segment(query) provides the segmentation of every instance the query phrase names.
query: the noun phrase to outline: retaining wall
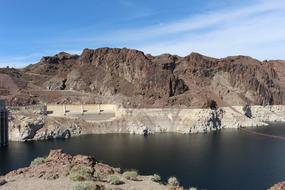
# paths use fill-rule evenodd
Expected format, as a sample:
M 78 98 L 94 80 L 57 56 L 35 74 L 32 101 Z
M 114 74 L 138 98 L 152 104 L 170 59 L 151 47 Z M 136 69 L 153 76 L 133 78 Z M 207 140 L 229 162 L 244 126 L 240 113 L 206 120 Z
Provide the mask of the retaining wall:
M 101 113 L 99 112 L 106 113 L 116 113 L 117 111 L 117 105 L 111 104 L 92 104 L 74 105 L 70 104 L 60 105 L 54 105 L 48 104 L 47 107 L 47 111 L 49 114 L 56 115 L 63 115 L 67 113 L 76 113 L 74 114 L 81 113 Z

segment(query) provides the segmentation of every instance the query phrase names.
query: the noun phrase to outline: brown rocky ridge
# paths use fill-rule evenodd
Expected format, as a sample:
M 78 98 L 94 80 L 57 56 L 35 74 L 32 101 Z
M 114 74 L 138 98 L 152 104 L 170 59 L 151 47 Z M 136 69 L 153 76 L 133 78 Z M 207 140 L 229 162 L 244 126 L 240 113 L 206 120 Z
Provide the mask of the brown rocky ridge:
M 0 190 L 18 190 L 27 189 L 32 190 L 45 189 L 76 190 L 80 189 L 97 190 L 114 189 L 118 190 L 129 189 L 136 189 L 163 190 L 167 189 L 178 190 L 182 190 L 183 188 L 179 186 L 179 182 L 174 180 L 173 183 L 165 185 L 160 181 L 160 177 L 158 175 L 150 176 L 144 176 L 138 175 L 136 171 L 127 171 L 123 173 L 118 168 L 114 168 L 108 165 L 97 162 L 93 157 L 81 155 L 72 156 L 63 152 L 62 150 L 51 150 L 47 157 L 41 157 L 37 158 L 32 162 L 30 167 L 23 168 L 12 171 L 4 176 L 0 177 Z
M 22 69 L 0 68 L 0 96 L 8 101 L 10 105 L 28 105 L 40 103 L 96 103 L 100 102 L 121 104 L 126 107 L 178 107 L 207 107 L 212 99 L 220 106 L 239 105 L 249 104 L 254 105 L 279 105 L 285 103 L 285 61 L 261 61 L 245 56 L 235 56 L 218 59 L 204 56 L 194 52 L 184 58 L 175 55 L 165 54 L 158 56 L 147 55 L 140 51 L 131 49 L 105 48 L 93 49 L 84 49 L 81 55 L 73 55 L 63 52 L 50 56 L 43 57 L 38 63 L 30 65 Z

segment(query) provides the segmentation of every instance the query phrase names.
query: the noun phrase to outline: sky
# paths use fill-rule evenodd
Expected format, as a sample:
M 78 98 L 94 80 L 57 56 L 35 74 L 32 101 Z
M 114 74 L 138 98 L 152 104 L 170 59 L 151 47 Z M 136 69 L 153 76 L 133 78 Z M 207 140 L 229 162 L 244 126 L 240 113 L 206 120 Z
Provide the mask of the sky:
M 0 0 L 0 67 L 10 66 L 20 68 L 38 62 L 41 57 L 55 54 L 62 51 L 80 54 L 84 48 L 92 48 L 109 47 L 138 49 L 153 55 L 168 53 L 184 56 L 194 51 L 205 55 L 219 58 L 234 55 L 248 55 L 260 60 L 271 59 L 285 59 L 285 0 L 169 0 Z

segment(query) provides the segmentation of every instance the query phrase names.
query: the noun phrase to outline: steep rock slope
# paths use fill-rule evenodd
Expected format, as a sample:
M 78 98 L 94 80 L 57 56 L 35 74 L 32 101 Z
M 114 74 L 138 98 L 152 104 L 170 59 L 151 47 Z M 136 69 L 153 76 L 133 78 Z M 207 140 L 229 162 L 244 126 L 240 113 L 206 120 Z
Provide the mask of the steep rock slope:
M 217 59 L 204 56 L 197 53 L 192 53 L 185 57 L 181 57 L 168 54 L 157 56 L 146 55 L 141 51 L 123 48 L 100 48 L 95 50 L 89 49 L 84 49 L 81 55 L 72 55 L 62 52 L 53 56 L 44 57 L 37 63 L 18 71 L 20 76 L 17 78 L 28 85 L 19 88 L 19 92 L 28 94 L 36 102 L 50 102 L 54 103 L 75 102 L 87 102 L 98 101 L 99 97 L 110 97 L 107 99 L 99 99 L 101 102 L 108 101 L 134 107 L 160 107 L 173 106 L 196 107 L 207 107 L 210 101 L 214 100 L 221 106 L 252 104 L 256 105 L 285 104 L 284 88 L 285 80 L 284 74 L 285 64 L 281 61 L 267 61 L 261 62 L 252 58 L 244 56 L 236 56 Z M 3 69 L 0 73 L 5 73 Z

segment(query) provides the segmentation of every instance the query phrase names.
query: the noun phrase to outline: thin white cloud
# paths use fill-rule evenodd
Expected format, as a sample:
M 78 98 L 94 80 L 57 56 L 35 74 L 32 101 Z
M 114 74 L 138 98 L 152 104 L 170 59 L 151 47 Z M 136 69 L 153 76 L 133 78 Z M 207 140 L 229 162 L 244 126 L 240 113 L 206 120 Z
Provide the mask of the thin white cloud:
M 233 8 L 226 10 L 217 10 L 194 16 L 184 19 L 163 23 L 158 25 L 132 29 L 124 29 L 95 37 L 79 38 L 86 43 L 91 42 L 114 44 L 121 44 L 133 48 L 142 49 L 148 53 L 159 54 L 167 52 L 182 55 L 186 55 L 193 51 L 200 52 L 212 56 L 221 57 L 234 54 L 244 54 L 253 56 L 260 59 L 271 58 L 285 58 L 285 52 L 280 51 L 278 43 L 283 43 L 285 39 L 285 7 L 285 0 L 272 0 L 268 1 L 262 0 L 257 0 L 244 7 Z
M 250 3 L 241 7 L 224 7 L 223 9 L 215 10 L 198 15 L 191 16 L 178 20 L 173 20 L 155 25 L 147 26 L 139 28 L 123 28 L 112 32 L 104 31 L 104 33 L 92 30 L 92 26 L 87 30 L 83 28 L 78 30 L 75 37 L 72 33 L 67 33 L 56 39 L 49 39 L 47 42 L 41 41 L 42 46 L 47 47 L 45 52 L 40 52 L 43 54 L 31 55 L 23 57 L 0 58 L 0 67 L 10 66 L 21 67 L 38 61 L 41 56 L 54 54 L 65 49 L 72 49 L 72 51 L 66 51 L 72 53 L 81 54 L 82 48 L 89 47 L 89 48 L 102 46 L 119 47 L 125 47 L 139 49 L 155 55 L 166 53 L 177 54 L 183 56 L 187 55 L 193 51 L 215 57 L 223 57 L 231 55 L 248 55 L 260 59 L 285 59 L 285 0 L 251 0 Z M 128 1 L 122 0 L 122 3 L 126 6 L 134 6 Z M 48 49 L 49 45 L 57 48 Z M 60 47 L 60 44 L 64 44 L 64 48 Z
M 36 63 L 35 62 L 35 60 L 39 59 L 40 55 L 41 54 L 35 53 L 33 53 L 28 55 L 22 56 L 4 57 L 0 58 L 0 68 L 9 67 L 17 68 L 21 68 L 30 64 Z
M 284 44 L 282 49 L 281 48 L 285 41 L 285 26 L 285 18 L 285 14 L 281 13 L 269 13 L 271 14 L 261 15 L 255 18 L 244 20 L 240 20 L 232 24 L 222 26 L 218 29 L 213 30 L 200 34 L 186 34 L 179 38 L 175 38 L 171 40 L 157 42 L 143 45 L 138 48 L 150 53 L 159 54 L 166 52 L 183 55 L 187 55 L 191 51 L 200 52 L 209 56 L 220 57 L 237 54 L 249 55 L 261 59 L 285 59 Z
M 0 68 L 10 67 L 11 69 L 11 67 L 16 68 L 21 68 L 28 65 L 32 63 L 32 62 L 25 60 L 15 60 L 11 58 L 12 59 L 6 58 L 8 59 L 0 59 Z
M 221 24 L 225 24 L 229 22 L 233 25 L 235 21 L 246 20 L 256 16 L 256 15 L 268 12 L 275 11 L 284 11 L 285 7 L 285 2 L 278 0 L 273 0 L 271 1 L 258 1 L 254 4 L 250 6 L 237 9 L 233 10 L 216 10 L 211 12 L 203 13 L 202 15 L 198 15 L 184 19 L 180 20 L 173 21 L 169 23 L 162 23 L 156 26 L 152 26 L 138 29 L 132 29 L 125 31 L 121 31 L 117 33 L 122 35 L 117 38 L 121 40 L 123 36 L 126 40 L 139 39 L 139 37 L 147 38 L 149 37 L 153 38 L 155 36 L 162 36 L 192 31 L 209 27 Z
M 27 55 L 22 56 L 4 57 L 0 58 L 0 68 L 3 68 L 9 66 L 9 67 L 18 68 L 22 68 L 28 65 L 37 63 L 41 58 L 41 57 L 46 56 L 54 55 L 60 52 L 66 52 L 70 54 L 75 54 L 80 55 L 82 51 L 83 50 L 54 50 L 52 51 L 45 51 L 41 53 L 34 53 Z
M 127 20 L 133 20 L 148 17 L 155 14 L 156 12 L 152 9 L 150 7 L 146 6 L 140 2 L 135 2 L 131 0 L 117 0 L 118 3 L 126 8 L 126 12 L 128 12 L 130 13 L 127 18 L 123 18 Z M 140 7 L 139 9 L 137 8 Z

